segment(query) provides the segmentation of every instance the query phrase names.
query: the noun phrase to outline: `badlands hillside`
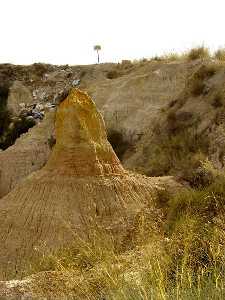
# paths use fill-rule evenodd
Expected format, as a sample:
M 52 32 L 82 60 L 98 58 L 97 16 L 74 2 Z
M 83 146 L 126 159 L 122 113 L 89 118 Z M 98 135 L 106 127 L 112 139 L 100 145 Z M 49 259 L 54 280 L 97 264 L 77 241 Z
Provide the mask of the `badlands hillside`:
M 125 61 L 118 64 L 104 64 L 85 66 L 56 66 L 44 64 L 36 64 L 29 66 L 0 65 L 0 245 L 0 299 L 166 299 L 224 299 L 225 251 L 225 224 L 224 220 L 225 198 L 225 178 L 224 174 L 225 154 L 225 65 L 223 61 L 215 58 L 198 56 L 190 58 L 165 57 L 135 62 Z
M 143 164 L 136 163 L 136 158 L 132 159 L 133 155 L 137 155 L 136 147 L 153 128 L 156 120 L 160 118 L 163 110 L 172 101 L 178 97 L 184 88 L 187 76 L 196 70 L 201 66 L 201 62 L 162 62 L 157 60 L 134 63 L 126 61 L 120 64 L 104 64 L 89 66 L 56 66 L 37 64 L 26 66 L 0 65 L 0 72 L 0 94 L 2 102 L 2 117 L 4 121 L 1 128 L 0 146 L 4 150 L 0 155 L 1 180 L 0 185 L 0 196 L 7 194 L 15 185 L 30 173 L 41 168 L 46 162 L 55 139 L 54 126 L 54 110 L 56 105 L 71 86 L 77 86 L 83 90 L 88 92 L 103 115 L 105 121 L 109 139 L 121 161 L 130 169 L 142 169 L 142 173 L 149 174 L 149 166 L 142 168 Z M 34 116 L 39 124 L 35 126 L 34 120 L 30 115 Z M 32 125 L 34 127 L 18 138 L 19 134 L 26 132 Z M 150 140 L 146 146 L 152 148 Z

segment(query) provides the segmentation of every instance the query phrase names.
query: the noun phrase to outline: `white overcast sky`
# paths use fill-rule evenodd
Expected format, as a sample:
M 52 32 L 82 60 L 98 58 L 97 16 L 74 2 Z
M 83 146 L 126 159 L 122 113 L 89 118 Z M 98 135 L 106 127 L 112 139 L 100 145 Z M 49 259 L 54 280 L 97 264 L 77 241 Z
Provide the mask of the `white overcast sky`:
M 173 51 L 182 51 L 197 45 L 204 44 L 212 49 L 225 46 L 225 0 L 91 0 L 0 0 L 0 63 L 30 64 L 36 62 L 41 62 L 57 64 L 88 64 L 96 62 L 96 56 L 93 50 L 93 45 L 98 44 L 102 45 L 101 62 L 120 61 L 124 59 L 135 59 L 162 54 Z

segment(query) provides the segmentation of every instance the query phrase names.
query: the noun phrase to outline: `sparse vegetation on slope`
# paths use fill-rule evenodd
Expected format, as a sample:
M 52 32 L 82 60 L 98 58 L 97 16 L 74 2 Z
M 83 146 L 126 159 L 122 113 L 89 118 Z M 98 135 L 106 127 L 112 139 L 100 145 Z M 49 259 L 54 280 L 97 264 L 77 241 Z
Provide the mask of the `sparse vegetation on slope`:
M 225 129 L 224 124 L 225 112 L 224 68 L 222 63 L 207 60 L 194 62 L 192 61 L 210 57 L 197 51 L 185 63 L 191 71 L 186 81 L 184 90 L 176 97 L 169 96 L 171 100 L 158 107 L 158 114 L 154 121 L 146 123 L 150 132 L 141 134 L 140 147 L 133 144 L 122 130 L 111 129 L 108 133 L 108 138 L 116 153 L 122 161 L 126 159 L 128 153 L 137 150 L 140 158 L 131 166 L 141 166 L 140 170 L 147 175 L 154 176 L 175 175 L 187 188 L 173 195 L 156 184 L 157 190 L 150 193 L 151 205 L 145 207 L 137 216 L 126 234 L 118 238 L 119 234 L 112 235 L 103 227 L 93 225 L 88 231 L 88 237 L 80 236 L 70 228 L 70 224 L 64 224 L 74 238 L 74 242 L 71 246 L 49 254 L 46 245 L 35 248 L 37 259 L 27 264 L 27 274 L 34 273 L 35 281 L 28 284 L 36 284 L 34 291 L 43 295 L 53 292 L 53 297 L 59 292 L 72 293 L 74 299 L 107 300 L 138 299 L 188 300 L 225 299 L 225 244 L 224 240 L 225 186 L 225 176 L 223 171 L 225 164 Z M 129 96 L 143 87 L 143 82 L 149 81 L 150 85 L 146 87 L 147 93 L 142 95 L 144 103 L 150 101 L 151 88 L 155 80 L 162 86 L 162 82 L 169 82 L 163 87 L 167 91 L 171 83 L 171 74 L 165 71 L 173 64 L 167 63 L 181 59 L 172 54 L 151 62 L 154 68 L 148 70 L 147 65 L 150 61 L 145 60 L 134 63 L 126 62 L 107 68 L 101 74 L 102 88 L 106 85 L 104 99 L 108 96 L 107 89 L 112 81 L 116 88 L 117 80 L 126 87 L 125 92 L 115 95 L 124 99 L 126 90 L 133 88 Z M 119 199 L 120 191 L 115 198 L 115 205 L 111 198 L 113 192 L 118 186 L 120 174 L 109 193 L 104 192 L 104 201 L 110 200 L 102 215 L 97 204 L 92 211 L 102 219 L 113 211 L 117 204 L 131 198 L 131 193 L 123 199 Z M 59 185 L 61 190 L 67 186 L 69 179 L 63 181 L 61 176 L 56 184 L 57 175 L 46 178 L 46 188 L 50 186 L 50 177 L 56 186 L 52 199 L 56 200 L 52 213 L 54 215 L 59 202 L 55 195 L 59 195 Z M 133 68 L 140 68 L 132 79 L 132 85 L 119 79 L 128 77 Z M 65 190 L 60 197 L 71 196 L 72 191 L 81 189 L 81 183 L 76 188 Z M 82 194 L 79 209 L 89 196 L 85 185 Z M 116 120 L 129 129 L 130 123 L 121 115 Z M 54 149 L 55 139 L 52 134 L 45 143 Z M 42 77 L 45 69 L 40 66 L 35 66 L 37 76 Z M 101 182 L 89 200 L 91 204 L 98 195 Z M 88 70 L 84 76 L 90 79 L 91 75 L 96 81 L 96 72 L 90 75 Z M 78 162 L 83 150 L 71 162 Z M 73 202 L 78 193 L 77 191 L 71 199 L 71 207 L 74 207 Z M 154 94 L 156 99 L 152 108 L 159 103 L 158 95 Z M 44 177 L 41 177 L 39 189 L 43 187 Z M 14 195 L 12 202 L 14 207 L 18 194 Z M 132 184 L 126 182 L 123 186 L 130 189 Z M 150 108 L 144 118 L 150 118 Z M 131 192 L 137 197 L 137 187 Z M 43 196 L 43 203 L 48 203 L 49 193 L 46 200 Z M 64 211 L 64 201 L 59 211 Z M 107 107 L 107 103 L 102 101 L 103 107 Z M 111 103 L 115 104 L 115 99 L 111 98 Z M 5 210 L 2 218 L 5 223 Z M 26 229 L 25 236 L 32 226 Z M 85 162 L 83 170 L 88 169 Z M 132 105 L 136 104 L 134 96 Z M 8 225 L 11 231 L 11 220 Z M 28 189 L 24 195 L 30 194 Z M 67 215 L 71 216 L 71 208 Z M 116 207 L 115 212 L 121 212 Z M 68 178 L 72 179 L 70 172 Z M 35 189 L 38 183 L 34 183 Z M 82 217 L 86 216 L 86 210 Z M 117 102 L 118 111 L 120 107 Z M 20 230 L 24 230 L 24 225 Z M 61 162 L 57 165 L 62 166 Z
M 216 74 L 216 73 L 220 68 L 221 67 L 215 64 L 208 64 L 206 65 L 202 65 L 188 80 L 188 86 L 193 96 L 198 96 L 204 94 L 202 93 L 207 93 L 207 90 L 206 81 Z
M 208 158 L 212 160 L 215 165 L 223 167 L 224 163 L 223 145 L 224 117 L 225 111 L 224 68 L 221 64 L 215 63 L 207 62 L 197 66 L 194 72 L 192 72 L 186 80 L 185 88 L 178 97 L 170 102 L 165 108 L 161 110 L 161 114 L 146 134 L 141 139 L 136 147 L 134 158 L 128 158 L 128 166 L 130 160 L 134 159 L 139 162 L 138 170 L 149 176 L 154 176 L 173 175 L 187 182 L 193 187 L 204 186 L 210 182 L 210 175 L 204 171 L 201 166 L 203 161 Z M 216 150 L 218 154 L 215 155 Z
M 223 48 L 219 49 L 215 52 L 215 58 L 221 61 L 225 61 L 225 49 Z
M 156 223 L 158 227 L 153 227 L 152 219 L 146 210 L 138 220 L 132 235 L 132 248 L 126 251 L 118 250 L 118 245 L 110 234 L 98 227 L 90 229 L 89 239 L 85 241 L 76 235 L 73 247 L 47 257 L 43 254 L 43 259 L 34 266 L 36 271 L 50 270 L 63 273 L 70 277 L 76 299 L 105 299 L 110 300 L 125 299 L 198 299 L 202 300 L 209 299 L 223 299 L 225 295 L 224 287 L 225 263 L 225 251 L 223 217 L 225 206 L 225 179 L 224 174 L 218 173 L 211 184 L 207 188 L 199 189 L 190 189 L 172 196 L 162 192 L 156 199 L 155 212 L 157 206 L 164 210 L 164 217 Z
M 210 58 L 210 54 L 209 49 L 203 46 L 201 46 L 191 49 L 187 55 L 188 59 L 191 60 L 202 59 L 206 59 Z

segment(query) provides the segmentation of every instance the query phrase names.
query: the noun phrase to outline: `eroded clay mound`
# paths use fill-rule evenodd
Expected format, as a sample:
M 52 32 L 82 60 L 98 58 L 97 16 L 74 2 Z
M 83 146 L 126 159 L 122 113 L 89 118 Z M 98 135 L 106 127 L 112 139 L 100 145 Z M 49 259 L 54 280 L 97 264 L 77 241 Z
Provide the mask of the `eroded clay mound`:
M 126 236 L 126 232 L 130 229 L 135 216 L 150 202 L 157 180 L 131 174 L 124 170 L 107 139 L 103 119 L 88 95 L 74 88 L 70 94 L 59 106 L 56 118 L 56 138 L 57 142 L 45 167 L 29 176 L 24 182 L 6 196 L 0 200 L 0 278 L 4 280 L 22 276 L 34 258 L 41 254 L 36 250 L 44 246 L 47 252 L 61 247 L 70 245 L 73 241 L 74 232 L 85 233 L 91 224 L 98 224 L 108 229 L 119 236 Z

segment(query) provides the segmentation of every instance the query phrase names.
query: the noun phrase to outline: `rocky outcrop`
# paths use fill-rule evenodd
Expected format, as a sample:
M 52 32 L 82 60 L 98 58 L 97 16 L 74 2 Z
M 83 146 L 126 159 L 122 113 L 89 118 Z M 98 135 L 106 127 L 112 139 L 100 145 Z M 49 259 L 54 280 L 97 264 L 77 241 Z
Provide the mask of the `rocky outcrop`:
M 35 172 L 0 201 L 0 278 L 4 279 L 23 276 L 33 259 L 37 259 L 40 253 L 35 250 L 44 245 L 46 253 L 65 246 L 72 245 L 74 233 L 85 234 L 90 226 L 98 224 L 116 235 L 118 239 L 123 239 L 131 228 L 135 217 L 148 205 L 153 201 L 155 188 L 163 184 L 159 179 L 153 179 L 130 173 L 124 170 L 107 139 L 103 120 L 90 97 L 85 93 L 74 88 L 65 100 L 60 103 L 56 117 L 56 144 L 46 165 L 39 171 Z

